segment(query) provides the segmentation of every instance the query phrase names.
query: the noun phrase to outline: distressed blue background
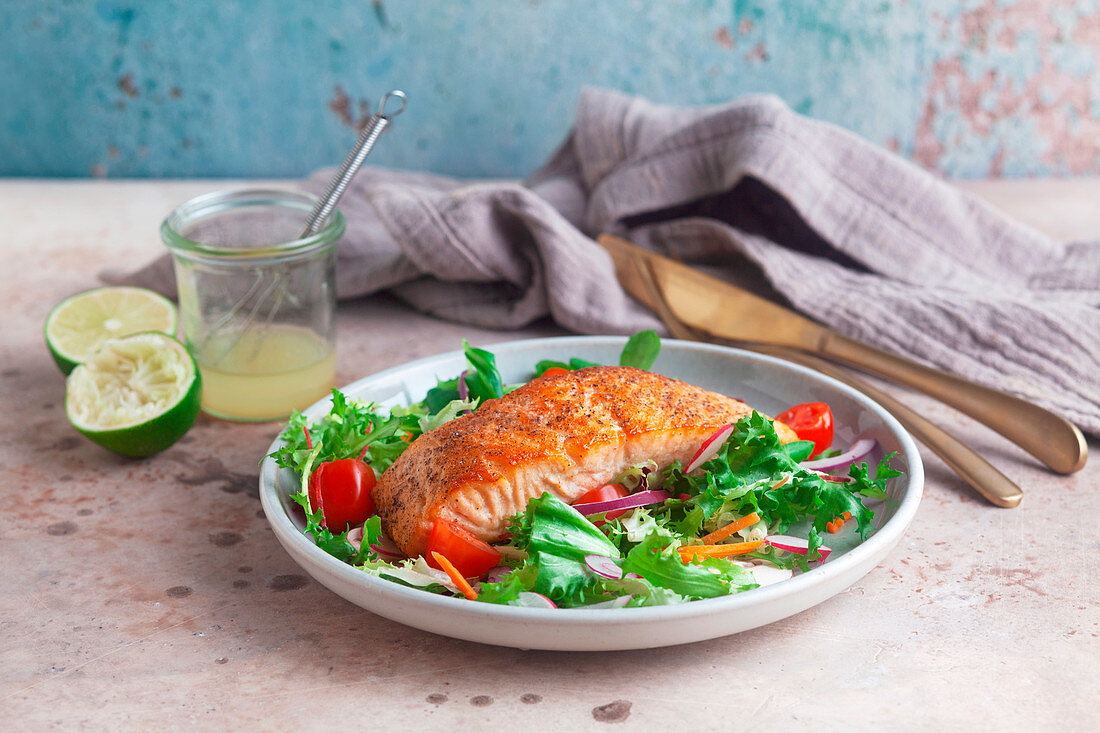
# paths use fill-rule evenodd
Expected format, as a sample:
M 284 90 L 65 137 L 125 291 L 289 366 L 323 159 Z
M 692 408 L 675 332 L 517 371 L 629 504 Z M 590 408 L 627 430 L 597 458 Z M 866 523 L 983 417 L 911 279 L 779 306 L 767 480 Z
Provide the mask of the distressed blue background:
M 960 177 L 1096 172 L 1100 154 L 1100 86 L 1096 74 L 1100 14 L 1094 1 L 986 0 L 979 2 L 858 0 L 608 1 L 601 2 L 454 0 L 446 2 L 252 0 L 167 3 L 132 0 L 4 0 L 0 5 L 0 174 L 68 176 L 293 176 L 339 161 L 354 138 L 353 129 L 385 90 L 398 86 L 408 92 L 411 106 L 372 158 L 373 163 L 467 176 L 523 175 L 545 158 L 567 131 L 580 87 L 588 84 L 612 87 L 670 103 L 719 103 L 748 92 L 775 92 L 798 111 L 841 124 L 932 169 Z

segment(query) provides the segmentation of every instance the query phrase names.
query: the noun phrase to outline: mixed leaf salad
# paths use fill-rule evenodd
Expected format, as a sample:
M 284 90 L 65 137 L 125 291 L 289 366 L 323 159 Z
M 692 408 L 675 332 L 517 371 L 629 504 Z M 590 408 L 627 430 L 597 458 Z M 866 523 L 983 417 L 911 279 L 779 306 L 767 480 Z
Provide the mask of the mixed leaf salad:
M 321 549 L 367 573 L 435 593 L 460 595 L 479 602 L 537 607 L 588 608 L 661 605 L 729 595 L 782 579 L 824 560 L 830 551 L 822 539 L 829 533 L 855 532 L 862 541 L 873 531 L 873 512 L 863 500 L 888 500 L 885 483 L 900 473 L 889 466 L 890 453 L 873 468 L 857 461 L 870 453 L 875 442 L 863 439 L 842 453 L 832 448 L 832 414 L 824 403 L 797 405 L 777 417 L 796 431 L 800 439 L 783 445 L 770 418 L 755 412 L 713 434 L 685 466 L 678 461 L 660 470 L 652 462 L 629 468 L 605 486 L 590 491 L 571 505 L 546 492 L 513 518 L 503 540 L 490 545 L 455 527 L 436 525 L 425 557 L 405 558 L 385 536 L 369 495 L 377 479 L 417 437 L 521 385 L 504 385 L 493 354 L 462 341 L 468 367 L 459 377 L 439 381 L 421 402 L 391 409 L 350 399 L 333 389 L 330 413 L 314 423 L 295 413 L 280 436 L 284 444 L 271 457 L 301 478 L 301 489 L 293 498 L 305 511 L 306 531 Z M 647 330 L 629 339 L 621 355 L 620 364 L 649 370 L 661 348 L 656 333 Z M 574 358 L 568 362 L 540 361 L 533 369 L 532 378 L 596 365 Z M 843 477 L 830 472 L 847 467 Z M 802 537 L 788 536 L 794 527 Z

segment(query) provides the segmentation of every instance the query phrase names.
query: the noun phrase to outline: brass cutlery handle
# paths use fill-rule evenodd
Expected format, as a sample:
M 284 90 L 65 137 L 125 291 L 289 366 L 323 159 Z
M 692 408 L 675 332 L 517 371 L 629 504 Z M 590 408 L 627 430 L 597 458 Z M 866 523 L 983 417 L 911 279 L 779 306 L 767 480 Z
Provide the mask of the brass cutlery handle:
M 937 455 L 968 484 L 994 505 L 1009 508 L 1017 506 L 1023 497 L 1022 490 L 983 457 L 950 434 L 898 400 L 828 362 L 795 350 L 776 347 L 760 347 L 756 350 L 799 363 L 825 374 L 858 390 L 878 403 L 894 416 L 909 432 Z
M 1050 411 L 1017 397 L 932 368 L 829 331 L 818 343 L 817 354 L 925 393 L 985 424 L 1014 442 L 1058 473 L 1069 474 L 1084 467 L 1087 457 L 1087 445 L 1081 432 L 1074 424 Z

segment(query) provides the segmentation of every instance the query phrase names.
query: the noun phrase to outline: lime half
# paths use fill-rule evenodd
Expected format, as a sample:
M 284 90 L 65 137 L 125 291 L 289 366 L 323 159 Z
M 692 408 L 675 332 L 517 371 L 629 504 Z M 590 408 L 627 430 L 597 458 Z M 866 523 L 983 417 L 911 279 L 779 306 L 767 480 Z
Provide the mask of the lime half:
M 177 328 L 177 312 L 172 302 L 152 291 L 134 287 L 103 287 L 72 296 L 55 306 L 48 316 L 44 328 L 47 345 L 56 363 L 67 375 L 106 339 L 123 337 L 140 332 L 157 331 L 174 335 Z
M 125 456 L 144 457 L 168 448 L 190 429 L 199 413 L 201 398 L 201 378 L 194 359 L 183 345 L 174 338 L 161 333 L 149 332 L 106 341 L 72 372 L 67 381 L 66 412 L 70 423 L 85 436 L 102 446 Z

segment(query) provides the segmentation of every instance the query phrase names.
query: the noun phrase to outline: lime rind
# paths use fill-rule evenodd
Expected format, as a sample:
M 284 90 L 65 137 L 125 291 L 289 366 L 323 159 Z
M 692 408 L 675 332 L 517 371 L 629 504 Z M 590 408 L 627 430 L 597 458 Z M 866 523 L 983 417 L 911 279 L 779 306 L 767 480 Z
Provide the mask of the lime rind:
M 198 416 L 201 400 L 201 376 L 193 358 L 183 345 L 174 338 L 158 332 L 148 332 L 106 341 L 71 373 L 67 381 L 66 414 L 75 428 L 97 444 L 126 456 L 144 457 L 168 448 L 189 430 Z
M 79 293 L 62 301 L 53 308 L 47 317 L 43 330 L 46 343 L 53 359 L 63 373 L 68 374 L 105 340 L 148 331 L 158 331 L 174 336 L 178 326 L 178 314 L 172 302 L 155 292 L 142 288 L 123 286 L 110 286 Z

